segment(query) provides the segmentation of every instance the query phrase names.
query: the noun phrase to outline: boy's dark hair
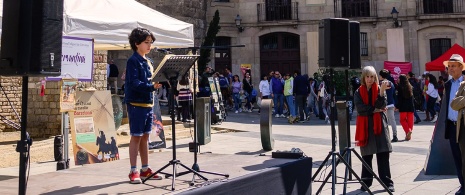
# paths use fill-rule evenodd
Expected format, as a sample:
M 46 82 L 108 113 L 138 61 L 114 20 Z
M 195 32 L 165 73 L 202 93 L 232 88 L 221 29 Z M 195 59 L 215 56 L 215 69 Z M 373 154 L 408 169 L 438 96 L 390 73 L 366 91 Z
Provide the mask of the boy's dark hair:
M 388 70 L 384 69 L 380 71 L 379 74 L 379 75 L 385 79 L 389 78 L 390 74 Z
M 132 50 L 135 52 L 137 51 L 137 47 L 135 46 L 146 40 L 149 35 L 152 39 L 152 44 L 155 40 L 155 38 L 153 34 L 147 29 L 138 27 L 138 28 L 133 29 L 131 33 L 128 38 Z
M 409 77 L 413 78 L 414 76 L 415 78 L 415 74 L 414 73 L 410 71 L 411 72 L 408 72 Z

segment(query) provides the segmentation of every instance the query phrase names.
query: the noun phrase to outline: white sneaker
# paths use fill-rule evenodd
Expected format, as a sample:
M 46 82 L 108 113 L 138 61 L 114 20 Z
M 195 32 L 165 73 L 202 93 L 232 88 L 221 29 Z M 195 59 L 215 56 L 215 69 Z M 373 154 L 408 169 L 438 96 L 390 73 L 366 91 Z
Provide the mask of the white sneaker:
M 275 118 L 279 118 L 280 116 L 281 115 L 277 114 L 276 113 Z
M 252 111 L 252 109 L 248 110 L 249 113 L 253 112 Z
M 281 118 L 285 118 L 287 117 L 283 114 L 281 114 L 280 116 Z
M 236 109 L 235 113 L 237 114 L 238 112 Z
M 430 122 L 435 123 L 436 122 L 438 117 L 437 116 L 436 114 Z

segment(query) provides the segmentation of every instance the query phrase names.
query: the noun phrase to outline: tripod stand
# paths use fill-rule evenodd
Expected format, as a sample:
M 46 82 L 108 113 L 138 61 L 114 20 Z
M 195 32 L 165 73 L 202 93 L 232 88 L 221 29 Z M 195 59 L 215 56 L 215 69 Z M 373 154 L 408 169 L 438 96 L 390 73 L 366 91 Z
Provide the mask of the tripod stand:
M 392 195 L 392 192 L 389 191 L 387 187 L 373 171 L 357 152 L 356 152 L 354 148 L 350 147 L 350 142 L 348 143 L 349 147 L 346 147 L 342 155 L 338 152 L 337 152 L 335 147 L 336 143 L 336 138 L 335 119 L 337 112 L 335 106 L 335 88 L 333 82 L 333 70 L 331 67 L 330 71 L 329 84 L 327 88 L 330 96 L 331 114 L 330 118 L 331 126 L 331 130 L 332 146 L 331 150 L 327 156 L 313 176 L 311 180 L 315 182 L 316 177 L 331 157 L 331 163 L 332 169 L 325 179 L 320 187 L 315 194 L 320 194 L 324 186 L 328 181 L 330 176 L 332 179 L 332 195 L 336 194 L 336 179 L 337 175 L 336 173 L 336 169 L 340 162 L 343 162 L 346 167 L 345 171 L 344 184 L 343 194 L 346 194 L 347 177 L 349 172 L 354 175 L 360 184 L 367 190 L 369 194 L 373 194 L 366 184 L 362 180 L 355 172 L 351 167 L 350 163 L 351 151 L 355 154 L 362 163 L 363 165 L 375 178 L 384 188 L 388 193 Z M 348 73 L 346 70 L 346 78 L 348 77 Z M 344 157 L 348 157 L 345 160 Z M 348 109 L 348 107 L 345 108 Z
M 199 116 L 197 112 L 196 105 L 195 101 L 194 104 L 194 108 L 193 108 L 195 113 L 194 128 L 194 140 L 193 138 L 194 146 L 194 162 L 191 168 L 197 172 L 203 173 L 220 176 L 223 176 L 227 178 L 229 177 L 229 174 L 218 173 L 200 170 L 200 168 L 198 164 L 197 163 L 197 156 L 198 150 L 200 146 L 197 143 L 197 129 L 198 131 L 197 124 L 197 116 Z M 196 82 L 197 78 L 197 74 L 194 73 L 194 80 L 193 84 L 194 92 L 197 86 Z M 196 175 L 193 175 L 191 183 L 194 183 Z M 196 101 L 195 94 L 193 100 Z M 197 68 L 195 68 L 195 71 L 197 71 Z
M 173 191 L 175 190 L 174 183 L 176 179 L 177 176 L 180 176 L 189 173 L 193 173 L 201 178 L 206 181 L 208 180 L 208 179 L 201 175 L 199 173 L 183 164 L 178 160 L 176 158 L 176 146 L 175 125 L 175 112 L 174 103 L 172 103 L 169 107 L 170 112 L 171 110 L 172 134 L 172 148 L 173 146 L 172 155 L 172 160 L 170 161 L 164 166 L 155 172 L 145 179 L 143 180 L 143 184 L 144 183 L 158 173 L 160 173 L 165 174 L 165 178 L 172 177 L 172 184 L 171 186 Z M 175 102 L 174 95 L 175 91 L 175 87 L 173 87 L 177 85 L 177 80 L 178 76 L 173 76 L 168 78 L 171 86 L 171 92 L 169 96 L 171 102 Z M 170 165 L 174 167 L 173 168 L 171 175 L 170 173 L 162 172 L 165 169 Z M 183 167 L 187 170 L 186 172 L 178 173 L 177 170 L 177 166 L 179 165 Z

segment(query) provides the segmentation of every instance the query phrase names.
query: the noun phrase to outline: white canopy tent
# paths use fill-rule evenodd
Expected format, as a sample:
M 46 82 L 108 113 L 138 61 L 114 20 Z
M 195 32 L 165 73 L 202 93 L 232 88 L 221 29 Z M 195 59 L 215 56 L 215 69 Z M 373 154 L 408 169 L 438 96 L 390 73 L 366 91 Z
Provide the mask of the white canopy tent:
M 133 28 L 140 27 L 146 28 L 153 32 L 156 39 L 154 46 L 162 48 L 171 48 L 190 47 L 194 46 L 193 25 L 176 19 L 156 11 L 140 3 L 132 0 L 64 0 L 63 31 L 63 36 L 68 36 L 94 39 L 94 46 L 95 50 L 118 50 L 131 49 L 127 38 Z M 1 7 L 0 13 L 2 13 L 3 7 L 3 1 L 0 0 Z

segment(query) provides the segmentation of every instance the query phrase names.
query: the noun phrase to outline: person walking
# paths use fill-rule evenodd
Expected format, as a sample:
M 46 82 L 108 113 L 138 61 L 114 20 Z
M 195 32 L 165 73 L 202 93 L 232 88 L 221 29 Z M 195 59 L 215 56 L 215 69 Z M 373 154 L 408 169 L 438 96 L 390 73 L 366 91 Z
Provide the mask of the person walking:
M 414 124 L 417 124 L 421 122 L 421 120 L 417 112 L 417 106 L 415 105 L 422 105 L 423 98 L 422 97 L 422 91 L 419 83 L 415 77 L 415 75 L 413 72 L 409 72 L 407 75 L 408 80 L 413 89 L 414 107 L 414 114 L 415 120 Z
M 295 71 L 295 75 L 297 75 L 294 79 L 294 88 L 296 107 L 296 114 L 299 118 L 298 122 L 303 123 L 305 120 L 309 115 L 305 106 L 307 97 L 309 96 L 309 85 L 308 81 L 304 76 L 300 74 L 300 71 Z
M 325 122 L 328 124 L 330 124 L 329 111 L 330 113 L 329 104 L 329 95 L 327 91 L 328 89 L 326 84 L 329 82 L 329 76 L 324 74 L 322 82 L 320 83 L 319 88 L 318 101 L 321 101 L 322 108 L 322 112 L 324 112 L 319 114 L 325 114 Z
M 309 78 L 310 94 L 308 97 L 308 104 L 309 110 L 312 110 L 315 117 L 318 117 L 319 113 L 318 109 L 318 105 L 317 101 L 318 97 L 318 87 L 316 82 L 314 78 L 310 77 L 312 78 Z M 307 120 L 309 120 L 310 116 L 307 116 Z
M 391 178 L 389 158 L 392 148 L 389 138 L 387 119 L 384 113 L 387 111 L 386 104 L 386 90 L 389 89 L 388 82 L 384 81 L 378 87 L 378 77 L 373 66 L 367 66 L 362 69 L 361 81 L 361 85 L 354 95 L 354 103 L 358 113 L 356 123 L 356 130 L 355 137 L 356 145 L 360 147 L 360 151 L 363 159 L 371 169 L 372 165 L 373 154 L 376 154 L 379 178 L 387 186 L 389 191 L 394 192 L 394 183 Z M 363 165 L 361 176 L 364 183 L 369 187 L 373 184 L 373 175 Z M 360 190 L 364 191 L 368 190 L 362 186 Z
M 289 113 L 289 117 L 288 121 L 292 124 L 296 119 L 296 115 L 295 108 L 293 92 L 294 88 L 294 81 L 293 77 L 290 76 L 290 74 L 286 74 L 284 78 L 284 96 L 286 100 L 288 107 Z
M 276 114 L 275 117 L 278 118 L 280 117 L 285 118 L 285 115 L 283 114 L 284 94 L 284 82 L 279 71 L 275 71 L 274 76 L 275 77 L 272 77 L 270 84 L 271 95 L 273 99 L 274 107 L 275 111 L 274 113 Z
M 436 110 L 435 108 L 436 102 L 439 96 L 438 93 L 438 88 L 437 90 L 438 84 L 436 78 L 436 77 L 431 74 L 427 74 L 426 78 L 429 81 L 426 93 L 428 95 L 427 102 L 427 110 L 432 118 L 430 122 L 434 123 L 436 122 L 438 117 L 436 114 Z
M 457 172 L 457 175 L 461 188 L 454 194 L 459 195 L 464 195 L 464 177 L 463 179 L 464 171 L 464 155 L 465 148 L 463 147 L 465 142 L 462 141 L 464 136 L 459 136 L 463 129 L 463 119 L 463 112 L 457 112 L 457 110 L 463 110 L 462 102 L 463 94 L 463 83 L 464 79 L 462 72 L 465 68 L 465 64 L 463 60 L 463 57 L 457 54 L 453 54 L 450 59 L 443 62 L 443 63 L 447 68 L 448 73 L 452 78 L 445 83 L 444 94 L 440 114 L 441 121 L 438 120 L 436 127 L 439 127 L 438 123 L 443 123 L 445 127 L 445 139 L 448 139 Z
M 270 87 L 268 79 L 268 76 L 265 74 L 263 74 L 261 79 L 262 79 L 259 84 L 259 96 L 261 100 L 265 99 L 269 99 L 271 94 Z M 259 109 L 259 114 L 260 112 L 260 107 Z
M 407 79 L 407 76 L 403 74 L 402 73 L 399 77 L 399 82 L 397 92 L 397 100 L 398 100 L 395 105 L 396 111 L 397 109 L 400 113 L 400 122 L 406 135 L 404 140 L 410 141 L 413 130 L 413 126 L 414 122 L 413 120 L 414 114 L 413 91 L 412 87 Z M 391 142 L 394 142 L 394 138 L 393 141 Z
M 125 88 L 125 93 L 124 102 L 127 106 L 131 139 L 129 145 L 130 170 L 129 177 L 130 183 L 135 184 L 141 184 L 141 179 L 145 179 L 154 173 L 149 166 L 148 159 L 148 140 L 153 124 L 153 92 L 162 85 L 158 84 L 152 83 L 154 66 L 153 68 L 151 59 L 150 59 L 145 56 L 150 52 L 152 44 L 155 40 L 155 38 L 149 30 L 142 28 L 135 28 L 129 36 L 129 42 L 134 54 L 128 59 L 126 67 Z M 140 153 L 142 168 L 139 173 L 137 169 L 137 157 Z M 156 175 L 151 179 L 162 179 L 160 176 Z
M 242 111 L 241 106 L 242 102 L 240 96 L 242 95 L 240 94 L 242 91 L 242 82 L 239 81 L 239 76 L 234 74 L 233 79 L 231 86 L 232 90 L 232 94 L 234 101 L 235 114 Z
M 391 126 L 392 131 L 393 135 L 392 142 L 396 142 L 398 141 L 397 134 L 397 126 L 395 117 L 394 113 L 396 100 L 395 91 L 395 86 L 393 82 L 387 79 L 391 77 L 389 71 L 385 69 L 384 69 L 379 72 L 380 81 L 383 82 L 387 82 L 390 87 L 390 88 L 386 90 L 387 106 L 387 114 L 388 122 Z
M 253 107 L 252 100 L 252 94 L 253 86 L 250 73 L 248 72 L 246 72 L 244 76 L 244 78 L 242 82 L 243 84 L 243 89 L 245 93 L 246 100 L 245 111 L 248 112 L 252 112 Z
M 191 87 L 190 82 L 188 77 L 188 73 L 182 77 L 182 79 L 178 82 L 177 89 L 179 91 L 178 98 L 179 106 L 181 106 L 181 111 L 182 121 L 183 123 L 190 122 L 188 119 L 189 117 L 190 106 L 193 99 L 192 97 L 192 93 L 193 89 Z

